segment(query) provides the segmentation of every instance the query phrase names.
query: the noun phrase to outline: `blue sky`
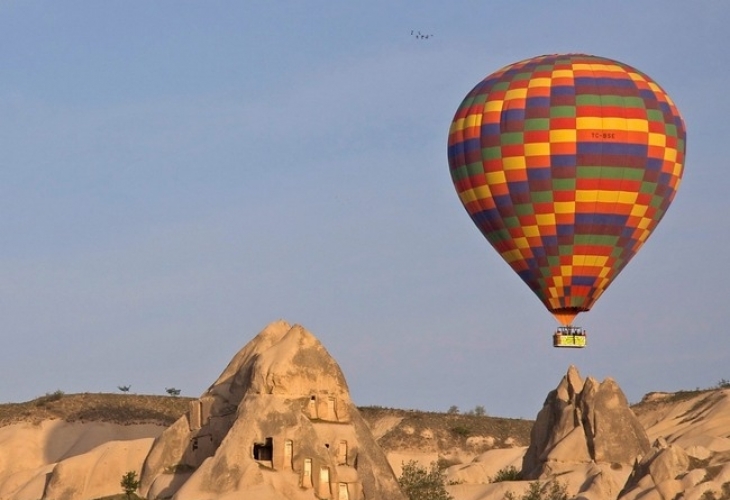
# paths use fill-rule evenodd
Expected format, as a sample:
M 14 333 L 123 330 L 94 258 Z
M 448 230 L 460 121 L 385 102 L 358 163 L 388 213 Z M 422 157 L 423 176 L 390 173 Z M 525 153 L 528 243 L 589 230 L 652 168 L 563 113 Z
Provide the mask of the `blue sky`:
M 242 346 L 270 322 L 281 318 L 304 326 L 318 337 L 343 368 L 355 404 L 438 410 L 484 406 L 490 415 L 533 418 L 571 363 L 585 376 L 614 377 L 633 403 L 647 392 L 707 387 L 730 377 L 725 307 L 730 279 L 727 157 L 730 68 L 728 58 L 730 7 L 723 2 L 441 2 L 44 1 L 0 2 L 0 340 L 0 402 L 20 402 L 51 392 L 117 392 L 117 385 L 131 385 L 133 392 L 159 394 L 174 386 L 190 397 L 201 394 Z M 476 230 L 457 198 L 447 169 L 446 144 L 449 124 L 462 98 L 481 78 L 507 64 L 538 54 L 582 52 L 613 58 L 641 69 L 661 84 L 678 105 L 688 128 L 688 153 L 684 181 L 670 210 L 646 245 L 590 311 L 575 322 L 589 329 L 590 348 L 576 351 L 551 348 L 554 319 Z M 427 40 L 410 37 L 411 29 L 434 35 Z

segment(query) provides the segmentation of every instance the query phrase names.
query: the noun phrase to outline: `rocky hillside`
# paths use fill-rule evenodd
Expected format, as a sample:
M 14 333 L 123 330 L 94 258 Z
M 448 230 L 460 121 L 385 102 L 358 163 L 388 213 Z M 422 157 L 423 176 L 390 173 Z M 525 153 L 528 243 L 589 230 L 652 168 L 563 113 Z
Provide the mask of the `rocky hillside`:
M 102 422 L 126 425 L 141 424 L 152 424 L 166 427 L 170 425 L 188 409 L 188 398 L 122 394 L 85 393 L 67 395 L 58 391 L 27 402 L 0 404 L 0 427 L 20 422 L 37 423 L 49 419 L 58 419 L 68 422 Z
M 448 487 L 455 498 L 495 498 L 505 491 L 520 493 L 524 486 L 516 481 L 490 485 L 489 480 L 500 469 L 511 464 L 518 467 L 530 441 L 529 434 L 534 421 L 361 406 L 359 410 L 385 452 L 406 460 L 412 458 L 429 461 L 438 459 L 455 485 Z M 645 429 L 651 442 L 661 444 L 644 460 L 644 479 L 638 476 L 621 498 L 631 499 L 665 489 L 675 494 L 683 491 L 685 499 L 697 499 L 708 491 L 722 495 L 725 483 L 730 480 L 730 467 L 727 463 L 730 442 L 730 395 L 727 389 L 717 388 L 673 393 L 650 393 L 631 408 Z M 22 423 L 41 427 L 51 419 L 68 422 L 76 426 L 88 424 L 121 425 L 132 429 L 142 424 L 157 426 L 160 433 L 188 410 L 192 398 L 114 394 L 72 394 L 52 393 L 26 403 L 0 404 L 0 432 Z M 103 435 L 95 442 L 67 454 L 74 455 L 101 444 Z M 599 496 L 581 494 L 585 498 L 616 499 L 617 491 Z M 83 429 L 75 427 L 70 429 L 82 435 Z M 62 432 L 68 440 L 68 429 Z M 119 439 L 119 430 L 113 433 Z
M 358 407 L 380 445 L 385 451 L 408 450 L 442 453 L 449 450 L 462 449 L 468 453 L 481 452 L 491 448 L 499 448 L 527 446 L 533 421 L 529 420 L 387 408 L 374 406 Z M 0 427 L 22 422 L 37 423 L 50 419 L 59 419 L 70 423 L 79 422 L 99 422 L 126 425 L 150 424 L 168 427 L 187 411 L 193 398 L 149 395 L 94 393 L 66 394 L 57 391 L 27 402 L 0 404 Z
M 487 451 L 501 448 L 520 449 L 526 446 L 532 422 L 467 415 L 356 407 L 350 398 L 343 372 L 318 339 L 303 327 L 280 321 L 270 324 L 237 352 L 208 390 L 198 398 L 89 394 L 66 395 L 59 391 L 26 403 L 0 407 L 0 491 L 0 500 L 76 500 L 97 498 L 118 492 L 118 477 L 131 470 L 140 471 L 139 491 L 143 497 L 185 500 L 216 499 L 244 493 L 260 499 L 310 500 L 314 498 L 329 498 L 406 500 L 396 480 L 405 462 L 415 459 L 423 463 L 439 462 L 442 467 L 466 463 Z
M 460 451 L 463 455 L 480 453 L 491 448 L 507 448 L 528 446 L 533 420 L 517 419 L 387 408 L 372 405 L 358 408 L 381 447 L 387 452 L 410 450 L 414 452 L 435 453 L 442 457 Z M 168 427 L 186 412 L 193 398 L 150 395 L 98 393 L 66 394 L 54 392 L 27 402 L 0 404 L 0 427 L 22 422 L 37 423 L 49 419 L 58 419 L 68 422 L 102 422 L 125 425 L 150 424 Z M 673 392 L 652 392 L 630 407 L 645 427 L 650 428 L 657 422 L 663 420 L 679 405 L 688 401 L 701 401 L 718 391 L 711 389 Z
M 493 445 L 497 448 L 528 445 L 533 420 L 504 418 L 389 408 L 374 406 L 358 407 L 381 445 L 390 450 L 402 447 L 415 448 L 431 446 L 430 436 L 438 436 L 443 448 L 476 442 L 471 437 L 486 435 L 494 437 Z M 151 395 L 95 393 L 65 394 L 61 392 L 53 392 L 27 402 L 0 404 L 0 427 L 19 422 L 37 423 L 49 419 L 59 419 L 69 422 L 103 422 L 127 425 L 146 423 L 166 427 L 170 425 L 188 410 L 188 405 L 194 398 Z M 670 392 L 651 392 L 630 408 L 644 424 L 663 419 L 679 404 L 718 393 L 717 389 Z

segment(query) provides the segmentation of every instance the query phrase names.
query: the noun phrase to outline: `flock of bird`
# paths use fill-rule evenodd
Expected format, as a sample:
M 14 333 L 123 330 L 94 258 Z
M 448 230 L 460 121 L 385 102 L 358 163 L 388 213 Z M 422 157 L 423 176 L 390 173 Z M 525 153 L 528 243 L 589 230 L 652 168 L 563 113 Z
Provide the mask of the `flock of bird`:
M 417 39 L 427 39 L 434 36 L 433 34 L 422 34 L 420 33 L 422 32 L 418 31 L 411 30 L 411 36 L 413 36 Z

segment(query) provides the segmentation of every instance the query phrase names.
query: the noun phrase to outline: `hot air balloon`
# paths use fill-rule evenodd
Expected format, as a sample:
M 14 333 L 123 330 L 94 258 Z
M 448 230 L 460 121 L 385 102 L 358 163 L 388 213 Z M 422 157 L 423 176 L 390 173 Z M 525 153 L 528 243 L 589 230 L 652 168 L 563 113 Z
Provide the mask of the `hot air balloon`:
M 554 336 L 554 346 L 585 347 L 585 331 L 571 324 L 578 313 L 589 310 L 645 242 L 664 215 L 676 193 L 683 174 L 686 132 L 684 123 L 673 101 L 655 81 L 637 69 L 617 61 L 588 54 L 543 55 L 509 65 L 483 79 L 465 96 L 451 124 L 448 142 L 448 159 L 451 176 L 461 202 L 481 233 L 561 324 Z

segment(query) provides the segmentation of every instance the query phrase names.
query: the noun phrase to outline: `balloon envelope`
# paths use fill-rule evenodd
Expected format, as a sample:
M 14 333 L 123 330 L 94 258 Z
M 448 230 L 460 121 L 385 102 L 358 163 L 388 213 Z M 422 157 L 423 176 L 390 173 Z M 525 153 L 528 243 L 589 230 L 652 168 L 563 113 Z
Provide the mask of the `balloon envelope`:
M 642 72 L 617 61 L 589 55 L 571 54 L 540 56 L 512 64 L 486 77 L 467 95 L 456 112 L 449 132 L 448 157 L 452 179 L 463 205 L 482 234 L 562 324 L 569 325 L 579 312 L 588 311 L 649 237 L 673 199 L 682 177 L 685 154 L 685 125 L 675 105 L 659 85 Z

